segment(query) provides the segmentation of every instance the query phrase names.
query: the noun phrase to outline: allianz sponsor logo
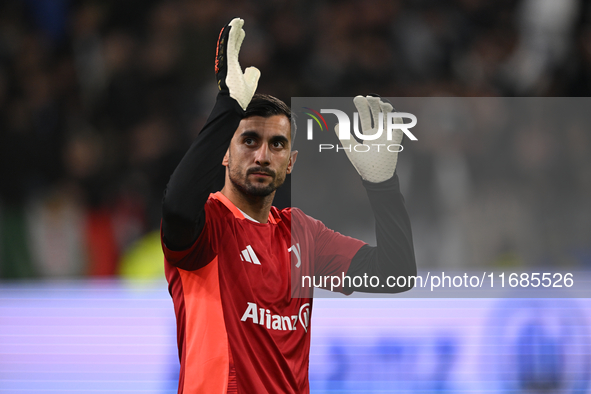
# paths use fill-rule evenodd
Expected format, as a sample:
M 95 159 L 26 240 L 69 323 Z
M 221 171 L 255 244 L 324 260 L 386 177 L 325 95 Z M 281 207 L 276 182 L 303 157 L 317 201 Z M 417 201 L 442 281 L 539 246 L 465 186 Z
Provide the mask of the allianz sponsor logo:
M 265 327 L 270 330 L 296 331 L 299 323 L 307 333 L 310 319 L 310 303 L 305 303 L 300 307 L 298 315 L 287 316 L 276 314 L 271 314 L 271 310 L 260 307 L 255 303 L 247 302 L 247 307 L 241 319 L 242 323 L 250 319 L 254 323 Z

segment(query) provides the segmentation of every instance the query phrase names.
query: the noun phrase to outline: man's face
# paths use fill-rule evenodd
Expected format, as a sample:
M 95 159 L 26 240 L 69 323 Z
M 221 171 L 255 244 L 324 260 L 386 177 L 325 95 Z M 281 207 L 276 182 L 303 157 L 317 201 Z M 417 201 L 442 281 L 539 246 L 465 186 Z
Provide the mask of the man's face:
M 275 115 L 267 118 L 258 116 L 246 118 L 241 121 L 222 163 L 227 169 L 228 176 L 226 182 L 230 181 L 236 189 L 247 195 L 263 197 L 273 193 L 285 180 L 287 174 L 291 173 L 298 151 L 291 152 L 290 130 L 290 121 L 285 115 Z

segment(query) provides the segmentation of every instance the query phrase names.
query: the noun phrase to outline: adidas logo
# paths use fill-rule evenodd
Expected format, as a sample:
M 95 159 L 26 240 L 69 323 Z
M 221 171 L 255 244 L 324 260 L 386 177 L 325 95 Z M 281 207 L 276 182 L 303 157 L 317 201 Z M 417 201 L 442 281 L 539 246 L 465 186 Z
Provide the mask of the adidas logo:
M 252 245 L 247 245 L 246 249 L 242 250 L 241 253 L 240 258 L 242 261 L 246 261 L 257 265 L 261 265 L 260 261 L 259 260 L 251 246 Z

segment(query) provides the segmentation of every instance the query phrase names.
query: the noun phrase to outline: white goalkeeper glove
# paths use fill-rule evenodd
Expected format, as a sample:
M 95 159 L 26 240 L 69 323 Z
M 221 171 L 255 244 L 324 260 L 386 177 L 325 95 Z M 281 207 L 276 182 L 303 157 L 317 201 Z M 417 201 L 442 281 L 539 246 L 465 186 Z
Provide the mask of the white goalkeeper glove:
M 375 183 L 386 181 L 392 177 L 396 167 L 399 148 L 395 147 L 393 152 L 387 149 L 389 145 L 401 144 L 404 132 L 400 129 L 392 130 L 392 141 L 387 140 L 387 121 L 388 113 L 395 111 L 391 104 L 381 101 L 379 97 L 369 96 L 356 96 L 353 100 L 358 112 L 363 135 L 373 135 L 377 133 L 379 124 L 379 113 L 383 112 L 382 127 L 382 133 L 379 138 L 362 143 L 357 142 L 352 134 L 348 140 L 344 139 L 340 140 L 347 156 L 353 165 L 364 180 Z M 402 118 L 394 118 L 394 123 L 403 123 Z M 339 124 L 335 128 L 335 132 L 339 137 Z M 366 145 L 361 148 L 354 148 L 361 145 Z
M 228 94 L 237 101 L 244 111 L 250 102 L 255 92 L 261 72 L 255 67 L 248 67 L 243 74 L 238 59 L 240 49 L 245 36 L 245 32 L 242 27 L 245 21 L 239 18 L 234 18 L 230 23 L 223 28 L 218 39 L 216 54 L 215 69 L 218 86 L 221 94 Z

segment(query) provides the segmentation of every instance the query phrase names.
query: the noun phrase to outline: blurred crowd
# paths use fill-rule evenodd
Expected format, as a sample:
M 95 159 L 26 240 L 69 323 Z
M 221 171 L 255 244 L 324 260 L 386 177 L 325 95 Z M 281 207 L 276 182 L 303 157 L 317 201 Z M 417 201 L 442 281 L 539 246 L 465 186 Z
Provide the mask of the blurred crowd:
M 591 91 L 591 6 L 582 0 L 366 0 L 289 2 L 281 0 L 246 1 L 164 0 L 0 0 L 0 278 L 142 275 L 154 274 L 140 262 L 158 241 L 161 196 L 171 173 L 204 123 L 216 96 L 213 62 L 218 31 L 236 15 L 244 18 L 247 36 L 239 57 L 242 66 L 257 66 L 262 72 L 258 92 L 273 94 L 289 103 L 291 97 L 322 96 L 351 96 L 372 92 L 387 96 L 588 96 Z M 589 193 L 591 139 L 584 129 L 571 134 L 573 151 L 558 151 L 558 160 L 576 157 L 583 174 L 574 181 L 578 193 Z M 523 149 L 525 165 L 548 152 L 551 136 L 537 146 L 517 141 L 514 149 Z M 486 140 L 489 155 L 508 136 L 499 133 Z M 438 210 L 429 198 L 417 199 L 418 211 Z M 476 179 L 487 170 L 472 160 L 469 179 Z M 426 147 L 418 154 L 428 158 L 438 147 Z M 161 261 L 155 261 L 154 272 L 161 272 Z

